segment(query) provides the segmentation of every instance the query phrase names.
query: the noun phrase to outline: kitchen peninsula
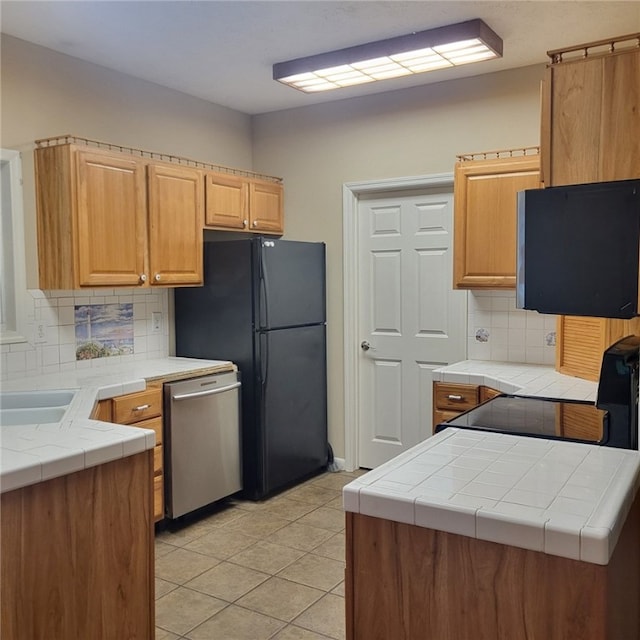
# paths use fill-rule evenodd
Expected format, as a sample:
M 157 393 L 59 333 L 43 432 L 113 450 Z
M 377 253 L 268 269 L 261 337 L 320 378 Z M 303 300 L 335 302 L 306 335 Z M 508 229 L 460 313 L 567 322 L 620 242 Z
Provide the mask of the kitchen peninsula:
M 1 572 L 2 600 L 0 636 L 17 640 L 89 638 L 150 640 L 154 635 L 153 478 L 155 431 L 103 422 L 90 417 L 97 401 L 144 390 L 149 382 L 158 383 L 235 369 L 231 362 L 173 358 L 162 358 L 3 381 L 2 392 L 69 389 L 74 395 L 58 422 L 4 425 L 0 426 Z
M 640 635 L 640 616 L 637 605 L 640 597 L 640 513 L 640 454 L 636 451 L 599 447 L 585 444 L 448 428 L 346 486 L 343 493 L 347 527 L 346 607 L 348 640 L 378 639 L 499 640 L 636 640 Z

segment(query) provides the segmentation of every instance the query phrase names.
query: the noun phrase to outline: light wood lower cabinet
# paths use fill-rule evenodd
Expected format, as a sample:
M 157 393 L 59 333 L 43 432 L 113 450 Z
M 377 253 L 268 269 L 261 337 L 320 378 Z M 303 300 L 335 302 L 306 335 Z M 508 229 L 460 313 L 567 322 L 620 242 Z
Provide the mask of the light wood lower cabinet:
M 114 640 L 150 640 L 155 637 L 154 610 L 154 531 L 151 508 L 152 451 L 141 453 L 71 474 L 5 493 L 0 496 L 0 575 L 2 587 L 0 636 L 9 640 L 70 640 L 91 639 Z
M 452 419 L 460 414 L 501 393 L 497 390 L 483 385 L 475 385 L 459 383 L 453 383 L 433 382 L 433 417 L 432 430 L 434 431 L 438 424 Z
M 557 337 L 556 352 L 556 370 L 564 374 L 592 381 L 599 381 L 603 353 L 611 344 L 628 335 L 640 335 L 640 318 L 629 320 L 589 317 L 567 316 L 558 316 L 556 332 Z
M 154 518 L 156 522 L 164 517 L 163 428 L 163 405 L 162 386 L 150 387 L 143 391 L 100 401 L 91 416 L 96 419 L 153 430 L 156 435 L 156 444 L 154 450 L 154 471 L 153 478 Z
M 611 640 L 636 639 L 640 637 L 640 544 L 640 494 L 632 506 L 609 564 L 604 566 L 354 513 L 346 512 L 346 565 L 345 580 L 346 640 Z

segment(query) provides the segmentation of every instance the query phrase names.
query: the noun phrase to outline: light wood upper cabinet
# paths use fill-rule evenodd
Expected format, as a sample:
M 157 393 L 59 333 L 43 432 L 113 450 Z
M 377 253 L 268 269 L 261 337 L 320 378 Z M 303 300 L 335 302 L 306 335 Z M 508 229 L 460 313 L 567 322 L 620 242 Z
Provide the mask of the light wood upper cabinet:
M 516 288 L 516 245 L 517 191 L 540 188 L 539 155 L 523 155 L 503 158 L 458 161 L 455 166 L 454 183 L 454 288 Z
M 35 150 L 36 186 L 40 288 L 45 289 L 69 289 L 106 285 L 137 286 L 146 270 L 145 255 L 146 211 L 144 165 L 137 159 L 94 149 L 78 148 L 71 145 L 59 145 Z
M 73 144 L 62 144 L 35 149 L 36 189 L 38 224 L 39 283 L 41 289 L 71 289 L 106 286 L 188 285 L 202 283 L 202 237 L 203 215 L 202 172 L 193 168 L 157 163 L 125 153 Z
M 284 229 L 283 202 L 283 185 L 279 182 L 249 178 L 240 175 L 209 172 L 205 174 L 206 194 L 206 208 L 205 223 L 207 227 L 219 229 L 244 230 L 261 233 L 283 234 Z
M 210 227 L 218 227 L 229 229 L 247 230 L 249 223 L 249 183 L 240 176 L 231 174 L 222 174 L 209 172 L 205 174 L 206 202 L 205 224 Z
M 152 285 L 170 285 L 201 284 L 203 280 L 203 249 L 204 195 L 202 173 L 189 167 L 153 164 L 148 164 L 148 179 L 149 271 Z
M 637 178 L 640 174 L 640 77 L 640 49 L 636 48 L 593 57 L 583 57 L 551 64 L 547 67 L 543 90 L 543 117 L 542 126 L 543 172 L 545 185 L 552 186 Z
M 281 184 L 265 181 L 252 180 L 249 185 L 249 202 L 250 224 L 251 230 L 266 233 L 283 233 L 284 229 L 283 210 L 283 189 Z

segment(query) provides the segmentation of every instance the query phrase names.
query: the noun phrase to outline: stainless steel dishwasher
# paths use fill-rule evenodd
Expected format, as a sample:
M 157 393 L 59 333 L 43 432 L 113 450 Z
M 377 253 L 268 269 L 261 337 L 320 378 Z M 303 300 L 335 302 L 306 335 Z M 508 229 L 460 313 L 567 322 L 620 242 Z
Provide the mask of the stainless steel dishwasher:
M 166 420 L 165 447 L 165 481 L 166 517 L 176 518 L 239 491 L 242 487 L 240 420 L 240 376 L 236 371 L 194 378 L 164 385 L 165 416 Z

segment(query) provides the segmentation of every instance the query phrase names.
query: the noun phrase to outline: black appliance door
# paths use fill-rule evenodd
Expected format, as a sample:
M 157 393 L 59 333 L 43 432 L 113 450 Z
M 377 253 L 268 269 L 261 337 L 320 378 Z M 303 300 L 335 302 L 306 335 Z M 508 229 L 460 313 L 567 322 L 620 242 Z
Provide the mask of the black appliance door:
M 261 238 L 256 241 L 256 255 L 255 266 L 258 271 L 259 285 L 256 289 L 257 298 L 257 308 L 256 328 L 261 330 L 324 323 L 326 318 L 325 283 L 325 243 L 314 243 L 273 240 Z
M 262 431 L 263 455 L 263 495 L 271 493 L 311 474 L 326 466 L 328 455 L 326 383 L 326 351 L 325 324 L 264 332 L 260 336 L 260 408 L 259 427 Z

